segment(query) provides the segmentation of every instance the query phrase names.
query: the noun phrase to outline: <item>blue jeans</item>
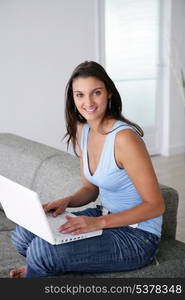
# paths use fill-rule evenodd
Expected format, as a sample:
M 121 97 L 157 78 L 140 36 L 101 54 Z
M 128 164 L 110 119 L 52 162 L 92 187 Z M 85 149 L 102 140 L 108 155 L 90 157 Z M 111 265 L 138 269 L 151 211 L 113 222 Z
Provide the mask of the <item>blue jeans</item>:
M 27 269 L 25 277 L 29 278 L 34 277 L 39 277 L 56 276 L 68 272 L 100 272 L 123 271 L 135 269 L 139 268 L 152 262 L 158 250 L 160 238 L 154 234 L 140 229 L 128 226 L 104 229 L 102 235 L 90 238 L 62 244 L 58 245 L 53 245 L 33 234 L 18 225 L 12 233 L 12 242 L 14 246 L 20 254 L 26 257 Z M 90 208 L 79 212 L 75 212 L 76 215 L 97 216 L 101 216 L 101 210 L 97 208 Z

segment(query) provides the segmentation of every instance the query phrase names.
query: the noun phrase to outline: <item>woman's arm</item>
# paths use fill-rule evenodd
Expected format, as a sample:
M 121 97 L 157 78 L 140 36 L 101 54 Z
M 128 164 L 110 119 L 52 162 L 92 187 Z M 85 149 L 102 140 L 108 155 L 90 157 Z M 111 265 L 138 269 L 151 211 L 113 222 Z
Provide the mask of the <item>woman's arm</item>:
M 102 225 L 103 228 L 115 227 L 120 226 L 125 226 L 133 224 L 152 218 L 162 215 L 164 211 L 164 201 L 161 194 L 159 186 L 152 164 L 150 157 L 143 141 L 138 135 L 131 130 L 125 130 L 119 132 L 116 137 L 115 146 L 115 155 L 118 166 L 125 169 L 128 175 L 131 179 L 137 190 L 142 200 L 142 203 L 132 208 L 122 212 L 114 214 L 107 215 L 101 217 Z

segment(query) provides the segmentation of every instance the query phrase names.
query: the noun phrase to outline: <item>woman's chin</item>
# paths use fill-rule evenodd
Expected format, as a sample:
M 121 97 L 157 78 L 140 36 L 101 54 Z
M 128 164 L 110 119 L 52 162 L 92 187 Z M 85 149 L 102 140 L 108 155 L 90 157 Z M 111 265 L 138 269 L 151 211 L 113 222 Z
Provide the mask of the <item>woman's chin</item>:
M 96 117 L 94 116 L 88 116 L 84 117 L 88 123 L 89 120 L 89 122 L 92 121 L 90 122 L 97 121 L 99 119 L 96 115 Z
M 83 117 L 88 121 L 89 120 L 96 120 L 97 118 L 97 114 L 93 113 L 86 113 L 84 115 L 83 113 Z

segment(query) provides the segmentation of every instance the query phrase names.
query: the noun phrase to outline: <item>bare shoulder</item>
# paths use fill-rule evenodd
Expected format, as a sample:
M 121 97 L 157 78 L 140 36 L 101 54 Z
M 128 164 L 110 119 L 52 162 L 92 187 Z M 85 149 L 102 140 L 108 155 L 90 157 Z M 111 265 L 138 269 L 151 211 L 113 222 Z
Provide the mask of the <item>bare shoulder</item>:
M 144 143 L 141 137 L 136 132 L 131 129 L 126 129 L 119 131 L 116 135 L 116 146 L 121 147 L 126 146 L 124 145 L 130 146 L 138 144 L 139 145 Z
M 119 166 L 123 167 L 127 167 L 127 163 L 128 164 L 137 160 L 148 159 L 149 155 L 147 149 L 143 140 L 137 133 L 130 129 L 120 130 L 116 135 L 115 142 L 115 153 L 117 160 Z

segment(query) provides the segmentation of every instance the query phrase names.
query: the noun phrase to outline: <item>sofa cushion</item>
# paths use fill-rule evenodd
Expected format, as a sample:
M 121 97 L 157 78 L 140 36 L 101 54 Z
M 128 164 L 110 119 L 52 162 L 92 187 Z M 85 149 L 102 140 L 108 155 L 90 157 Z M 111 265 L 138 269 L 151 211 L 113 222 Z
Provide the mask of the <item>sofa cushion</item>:
M 11 179 L 27 187 L 31 187 L 34 176 L 37 169 L 42 162 L 49 157 L 55 154 L 60 153 L 60 150 L 47 146 L 13 134 L 5 133 L 0 133 L 0 155 L 1 159 L 0 170 L 0 174 L 6 176 Z
M 3 211 L 0 211 L 0 232 L 3 231 L 9 231 L 14 229 L 16 225 L 16 224 L 7 218 L 6 217 Z
M 0 174 L 21 184 L 29 188 L 32 188 L 32 184 L 36 174 L 37 170 L 45 159 L 62 152 L 61 151 L 51 147 L 35 142 L 13 134 L 5 133 L 0 133 Z
M 75 157 L 67 153 L 61 152 L 61 153 L 48 158 L 41 164 L 36 173 L 35 178 L 33 182 L 33 190 L 37 192 L 40 198 L 43 203 L 49 201 L 55 200 L 69 195 L 81 187 L 80 171 L 79 160 Z

